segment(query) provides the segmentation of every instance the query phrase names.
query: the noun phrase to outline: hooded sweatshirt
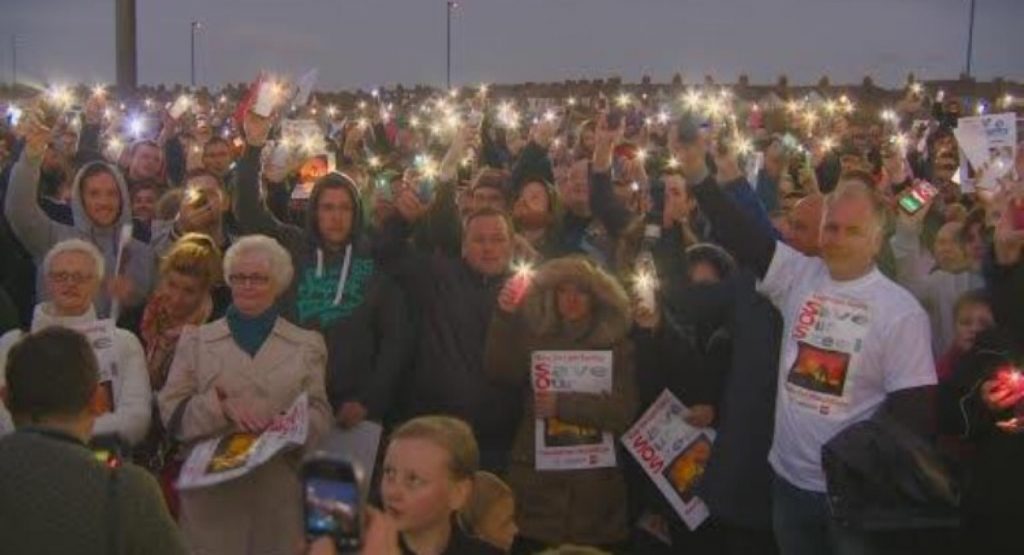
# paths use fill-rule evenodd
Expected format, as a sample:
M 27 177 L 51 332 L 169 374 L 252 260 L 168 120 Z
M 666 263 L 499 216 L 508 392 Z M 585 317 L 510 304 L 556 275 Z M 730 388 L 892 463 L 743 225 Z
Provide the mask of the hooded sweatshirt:
M 294 269 L 294 278 L 289 288 L 278 300 L 282 316 L 299 326 L 321 332 L 328 346 L 328 395 L 335 408 L 350 400 L 361 402 L 369 411 L 370 418 L 379 419 L 389 408 L 393 388 L 409 342 L 404 298 L 396 283 L 379 270 L 373 258 L 369 240 L 365 234 L 361 198 L 353 182 L 344 175 L 333 173 L 318 180 L 311 193 L 304 227 L 283 223 L 274 217 L 260 197 L 259 188 L 260 149 L 249 147 L 238 163 L 233 210 L 238 226 L 243 233 L 260 233 L 274 238 L 290 253 Z M 316 206 L 325 188 L 338 186 L 347 190 L 353 204 L 353 220 L 348 242 L 340 249 L 327 247 L 318 231 Z
M 94 244 L 105 257 L 105 281 L 115 274 L 122 227 L 127 226 L 131 231 L 132 221 L 130 197 L 124 179 L 116 168 L 102 162 L 92 162 L 82 167 L 76 175 L 72 187 L 72 202 L 73 226 L 52 221 L 36 202 L 40 176 L 40 162 L 29 159 L 24 153 L 13 168 L 6 196 L 5 215 L 18 239 L 32 255 L 37 264 L 37 290 L 43 292 L 42 260 L 53 245 L 66 239 L 81 239 Z M 99 227 L 86 214 L 82 197 L 82 176 L 97 164 L 107 167 L 115 178 L 121 198 L 121 210 L 113 226 Z M 151 247 L 130 237 L 123 247 L 120 274 L 129 278 L 134 286 L 126 306 L 133 307 L 142 303 L 152 288 L 155 260 Z M 102 319 L 110 315 L 112 301 L 104 286 L 99 293 L 95 302 L 97 315 Z
M 100 386 L 109 387 L 112 403 L 112 410 L 98 417 L 94 422 L 93 435 L 117 435 L 120 440 L 130 445 L 136 444 L 145 437 L 150 424 L 151 390 L 142 347 L 135 335 L 129 331 L 111 326 L 113 348 L 108 355 L 97 354 L 99 365 L 109 365 L 110 382 L 104 382 L 105 370 L 101 370 Z M 31 333 L 54 325 L 76 329 L 99 322 L 95 310 L 91 309 L 81 316 L 58 316 L 53 314 L 49 303 L 42 303 L 36 306 L 31 327 Z M 0 367 L 5 366 L 9 350 L 23 335 L 22 330 L 13 330 L 0 337 Z M 0 403 L 0 435 L 12 431 L 10 415 L 4 406 Z M 5 383 L 4 376 L 0 373 L 0 387 Z

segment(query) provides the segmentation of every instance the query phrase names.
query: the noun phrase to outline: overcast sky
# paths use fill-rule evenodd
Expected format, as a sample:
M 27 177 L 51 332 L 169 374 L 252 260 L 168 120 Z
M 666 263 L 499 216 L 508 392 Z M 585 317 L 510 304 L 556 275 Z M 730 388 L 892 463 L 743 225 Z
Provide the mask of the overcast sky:
M 632 81 L 647 73 L 657 81 L 666 81 L 678 70 L 692 82 L 709 73 L 725 82 L 744 72 L 755 81 L 772 81 L 783 72 L 794 82 L 811 82 L 827 72 L 835 82 L 857 82 L 869 72 L 880 83 L 895 84 L 913 70 L 922 78 L 956 77 L 964 68 L 969 0 L 459 0 L 452 22 L 454 83 L 543 81 L 617 75 Z M 441 85 L 444 81 L 445 0 L 138 0 L 139 79 L 143 83 L 189 81 L 189 21 L 194 18 L 203 22 L 197 43 L 199 82 L 216 87 L 224 82 L 247 81 L 261 69 L 299 73 L 318 66 L 323 88 L 351 88 L 403 82 Z M 36 80 L 106 82 L 114 81 L 114 0 L 0 0 L 0 78 L 11 79 L 11 36 L 17 33 L 19 78 Z M 1000 75 L 1024 81 L 1024 0 L 977 0 L 974 72 L 980 79 Z

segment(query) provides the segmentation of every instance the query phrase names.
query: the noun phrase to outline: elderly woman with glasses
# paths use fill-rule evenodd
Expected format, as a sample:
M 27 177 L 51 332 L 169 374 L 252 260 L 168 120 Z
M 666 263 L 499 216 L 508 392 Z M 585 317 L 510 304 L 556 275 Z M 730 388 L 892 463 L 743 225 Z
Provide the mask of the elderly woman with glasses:
M 95 306 L 105 268 L 104 255 L 91 243 L 76 238 L 56 243 L 43 260 L 41 272 L 49 300 L 36 306 L 30 328 L 32 332 L 51 326 L 62 326 L 82 332 L 93 346 L 100 369 L 99 383 L 103 392 L 101 405 L 92 408 L 98 413 L 92 432 L 94 439 L 102 437 L 125 446 L 134 445 L 145 437 L 150 423 L 151 392 L 143 350 L 137 338 L 129 331 L 115 327 L 112 320 L 98 320 Z M 0 368 L 5 367 L 8 349 L 22 336 L 22 330 L 12 330 L 0 338 Z M 9 428 L 9 416 L 0 404 L 0 434 Z M 4 381 L 4 374 L 0 371 L 0 387 Z
M 313 446 L 327 430 L 332 417 L 325 393 L 325 345 L 319 333 L 303 330 L 279 317 L 276 298 L 289 287 L 293 271 L 289 254 L 272 238 L 256 234 L 239 240 L 225 253 L 224 270 L 233 298 L 225 317 L 198 327 L 187 327 L 181 334 L 166 383 L 158 396 L 161 417 L 169 434 L 184 443 L 187 451 L 202 440 L 238 434 L 258 434 L 267 428 L 274 416 L 288 409 L 302 392 L 309 396 L 309 423 L 306 447 Z M 285 451 L 241 477 L 204 488 L 181 491 L 181 526 L 195 554 L 292 554 L 302 539 L 301 519 L 302 499 L 297 465 L 305 448 L 297 451 Z

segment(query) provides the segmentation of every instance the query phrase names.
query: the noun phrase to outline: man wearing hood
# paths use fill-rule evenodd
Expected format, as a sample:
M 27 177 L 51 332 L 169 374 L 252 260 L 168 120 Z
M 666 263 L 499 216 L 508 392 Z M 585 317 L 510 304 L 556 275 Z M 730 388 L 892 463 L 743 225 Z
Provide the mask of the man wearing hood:
M 260 155 L 272 124 L 271 120 L 248 112 L 245 117 L 244 127 L 248 146 L 238 164 L 233 209 L 240 230 L 244 233 L 261 233 L 274 238 L 289 251 L 295 268 L 295 278 L 290 288 L 279 300 L 284 316 L 299 326 L 321 331 L 328 346 L 328 394 L 341 426 L 355 425 L 363 419 L 382 420 L 389 410 L 392 392 L 406 353 L 406 310 L 401 291 L 391 279 L 377 268 L 364 230 L 363 213 L 357 188 L 351 179 L 340 173 L 327 174 L 315 183 L 307 207 L 307 220 L 304 228 L 284 223 L 276 219 L 260 199 L 259 186 Z
M 52 221 L 40 207 L 37 201 L 41 164 L 47 147 L 49 131 L 35 123 L 30 128 L 22 155 L 13 168 L 6 196 L 5 214 L 16 236 L 38 262 L 53 245 L 65 239 L 82 239 L 96 246 L 104 257 L 107 270 L 103 280 L 105 284 L 96 299 L 97 317 L 104 318 L 117 315 L 118 309 L 138 306 L 144 301 L 151 288 L 155 261 L 153 253 L 148 245 L 131 238 L 132 220 L 130 199 L 126 185 L 120 173 L 115 167 L 99 161 L 86 164 L 79 170 L 72 183 L 71 197 L 73 226 Z

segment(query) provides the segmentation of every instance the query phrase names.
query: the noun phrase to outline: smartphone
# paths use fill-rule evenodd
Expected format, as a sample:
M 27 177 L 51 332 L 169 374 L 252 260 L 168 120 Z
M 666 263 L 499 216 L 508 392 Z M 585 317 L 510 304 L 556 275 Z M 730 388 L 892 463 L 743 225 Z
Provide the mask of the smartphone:
M 609 129 L 618 129 L 622 122 L 624 116 L 624 112 L 620 108 L 612 107 L 608 112 L 606 116 L 606 121 Z
M 680 118 L 677 129 L 677 139 L 680 144 L 688 144 L 696 142 L 699 138 L 702 132 L 700 124 L 693 116 L 688 114 Z
M 301 471 L 301 479 L 303 488 L 305 533 L 310 540 L 325 536 L 331 537 L 338 550 L 344 552 L 357 550 L 361 547 L 362 539 L 361 472 L 357 465 L 344 458 L 324 452 L 316 452 L 304 462 Z
M 1009 208 L 1011 211 L 1011 220 L 1015 230 L 1024 230 L 1024 199 L 1017 199 L 1012 202 Z
M 910 190 L 899 199 L 899 204 L 900 208 L 910 215 L 915 214 L 930 202 L 933 197 L 938 193 L 938 189 L 931 184 L 925 181 L 920 181 L 912 186 Z
M 169 116 L 173 119 L 176 120 L 180 119 L 188 109 L 191 103 L 191 100 L 188 95 L 180 95 L 171 106 L 168 111 Z
M 466 119 L 468 126 L 479 129 L 483 123 L 484 115 L 481 111 L 474 109 L 469 112 Z
M 270 81 L 265 80 L 260 83 L 252 110 L 256 114 L 262 117 L 269 117 L 272 113 L 278 101 L 278 92 L 276 84 Z

